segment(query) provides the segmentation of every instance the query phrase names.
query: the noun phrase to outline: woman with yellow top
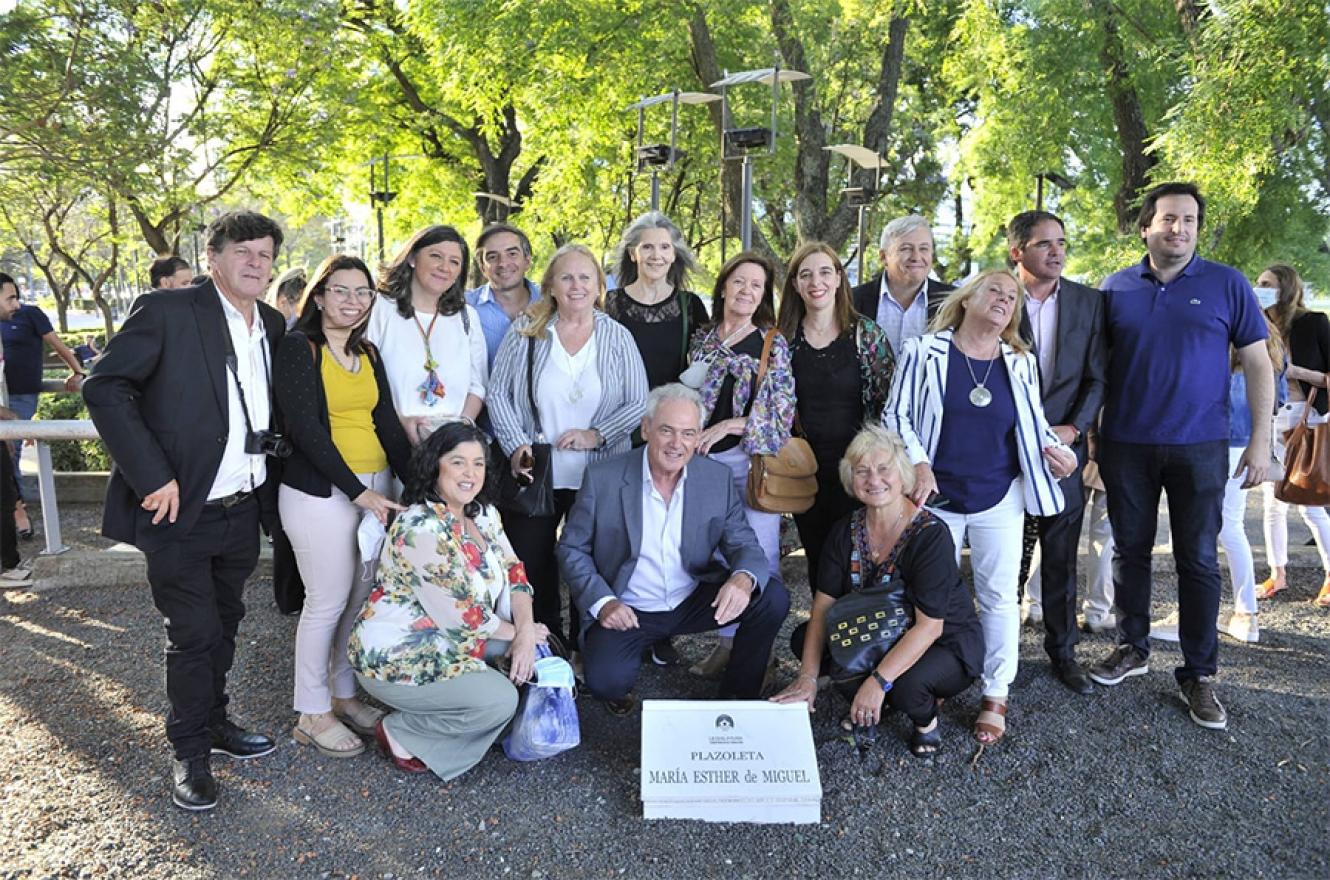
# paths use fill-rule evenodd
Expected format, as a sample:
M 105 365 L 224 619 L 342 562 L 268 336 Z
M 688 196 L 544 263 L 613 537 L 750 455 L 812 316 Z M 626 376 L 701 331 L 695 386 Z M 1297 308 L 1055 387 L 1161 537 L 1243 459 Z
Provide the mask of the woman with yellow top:
M 367 265 L 352 255 L 332 255 L 322 263 L 307 286 L 295 328 L 282 339 L 274 359 L 273 386 L 280 418 L 294 449 L 283 464 L 278 508 L 307 594 L 296 634 L 294 708 L 300 715 L 292 736 L 331 757 L 352 757 L 364 751 L 364 743 L 354 734 L 371 735 L 382 714 L 357 700 L 355 678 L 346 656 L 349 633 L 372 585 L 359 558 L 357 532 L 366 510 L 386 524 L 390 511 L 403 509 L 387 497 L 393 474 L 402 475 L 410 461 L 410 445 L 401 422 L 397 417 L 379 351 L 363 336 L 376 291 Z

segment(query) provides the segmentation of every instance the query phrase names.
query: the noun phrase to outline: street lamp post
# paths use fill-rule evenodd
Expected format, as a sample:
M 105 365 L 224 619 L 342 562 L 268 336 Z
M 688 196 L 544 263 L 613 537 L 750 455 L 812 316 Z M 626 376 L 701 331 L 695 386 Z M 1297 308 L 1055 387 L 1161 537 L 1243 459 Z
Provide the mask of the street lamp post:
M 857 279 L 862 283 L 864 270 L 865 230 L 866 213 L 869 206 L 869 192 L 865 187 L 852 185 L 855 165 L 863 169 L 875 168 L 873 191 L 880 184 L 883 159 L 881 155 L 864 146 L 848 144 L 839 144 L 825 147 L 825 150 L 844 156 L 847 161 L 847 186 L 840 191 L 857 209 Z
M 702 92 L 683 92 L 676 89 L 670 92 L 642 99 L 626 109 L 637 111 L 636 172 L 641 174 L 647 167 L 651 168 L 651 210 L 658 211 L 660 204 L 660 188 L 659 177 L 661 169 L 668 170 L 685 157 L 685 153 L 677 148 L 680 104 L 703 104 L 720 100 L 720 96 Z M 671 105 L 670 140 L 668 144 L 644 144 L 645 114 L 646 108 L 669 101 Z
M 1076 182 L 1057 172 L 1051 171 L 1044 171 L 1036 175 L 1037 186 L 1036 197 L 1036 210 L 1042 211 L 1044 204 L 1044 184 L 1046 180 L 1054 184 L 1061 190 L 1068 191 L 1075 188 Z

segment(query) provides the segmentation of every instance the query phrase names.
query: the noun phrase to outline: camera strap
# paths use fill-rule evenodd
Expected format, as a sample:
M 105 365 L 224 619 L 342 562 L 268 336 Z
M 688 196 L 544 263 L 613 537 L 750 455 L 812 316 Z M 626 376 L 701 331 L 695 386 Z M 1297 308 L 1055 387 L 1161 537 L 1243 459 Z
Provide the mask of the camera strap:
M 236 384 L 247 435 L 255 433 L 248 408 L 245 390 L 238 373 L 238 358 L 234 345 L 228 321 L 224 314 L 224 337 L 226 352 L 226 364 Z M 275 411 L 275 399 L 272 383 L 266 334 L 265 330 L 262 348 L 265 380 L 267 384 L 269 403 L 269 420 L 271 425 L 272 415 Z M 256 311 L 256 320 L 261 320 Z

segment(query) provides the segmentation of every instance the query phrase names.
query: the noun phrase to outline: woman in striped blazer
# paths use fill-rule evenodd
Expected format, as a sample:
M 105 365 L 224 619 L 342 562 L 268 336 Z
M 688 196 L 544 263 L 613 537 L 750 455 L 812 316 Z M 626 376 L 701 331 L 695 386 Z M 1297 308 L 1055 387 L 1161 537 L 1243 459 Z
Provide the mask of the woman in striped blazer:
M 1064 500 L 1057 482 L 1076 467 L 1075 455 L 1052 433 L 1042 409 L 1036 357 L 1018 335 L 1025 294 L 1018 278 L 1007 269 L 984 271 L 947 297 L 927 334 L 903 343 L 882 421 L 903 439 L 917 475 L 912 500 L 924 504 L 950 528 L 958 557 L 968 535 L 975 589 L 985 641 L 982 704 L 973 733 L 982 744 L 994 743 L 1004 735 L 1009 688 L 1017 669 L 1019 646 L 1018 574 L 1025 512 L 1046 517 L 1063 509 Z

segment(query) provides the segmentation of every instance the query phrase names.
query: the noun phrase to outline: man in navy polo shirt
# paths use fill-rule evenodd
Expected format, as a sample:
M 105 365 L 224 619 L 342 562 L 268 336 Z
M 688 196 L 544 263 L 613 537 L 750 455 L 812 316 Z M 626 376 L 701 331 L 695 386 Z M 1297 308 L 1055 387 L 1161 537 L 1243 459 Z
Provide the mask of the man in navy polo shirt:
M 1148 671 L 1152 554 L 1161 488 L 1167 494 L 1178 580 L 1179 634 L 1184 664 L 1174 672 L 1193 722 L 1211 729 L 1225 729 L 1228 715 L 1216 695 L 1211 677 L 1217 672 L 1217 622 L 1221 585 L 1216 549 L 1228 458 L 1230 346 L 1235 347 L 1246 378 L 1251 413 L 1273 412 L 1273 377 L 1265 347 L 1266 327 L 1250 285 L 1238 270 L 1195 256 L 1196 241 L 1204 220 L 1205 201 L 1192 183 L 1164 183 L 1146 194 L 1137 223 L 1148 252 L 1140 263 L 1111 275 L 1102 286 L 1106 299 L 1106 327 L 1111 350 L 1099 458 L 1115 542 L 1114 581 L 1121 645 L 1088 672 L 1097 683 L 1110 686 Z M 1262 482 L 1270 460 L 1270 419 L 1254 419 L 1252 435 L 1234 475 L 1245 473 L 1244 489 Z

